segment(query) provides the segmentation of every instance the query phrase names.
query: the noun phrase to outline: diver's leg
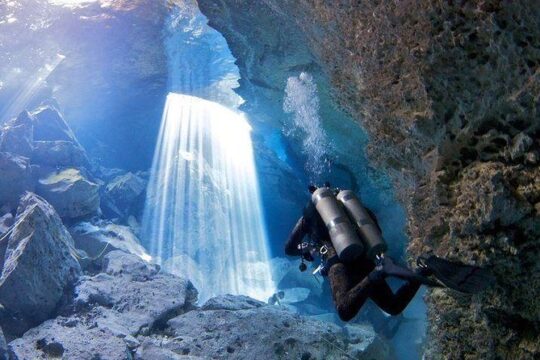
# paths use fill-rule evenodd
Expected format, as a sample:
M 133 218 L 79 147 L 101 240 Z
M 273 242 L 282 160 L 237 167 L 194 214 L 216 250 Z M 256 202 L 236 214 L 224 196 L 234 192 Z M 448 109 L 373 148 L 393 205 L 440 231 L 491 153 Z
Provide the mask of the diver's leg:
M 381 309 L 391 315 L 398 315 L 404 310 L 411 301 L 417 292 L 421 284 L 420 282 L 413 280 L 408 281 L 399 288 L 395 294 L 392 291 L 386 282 L 379 282 L 373 285 L 370 297 Z
M 350 287 L 350 279 L 344 264 L 340 263 L 336 263 L 329 269 L 328 276 L 330 283 L 337 312 L 342 321 L 350 321 L 358 312 L 368 298 L 370 293 L 371 283 L 367 277 L 353 287 Z

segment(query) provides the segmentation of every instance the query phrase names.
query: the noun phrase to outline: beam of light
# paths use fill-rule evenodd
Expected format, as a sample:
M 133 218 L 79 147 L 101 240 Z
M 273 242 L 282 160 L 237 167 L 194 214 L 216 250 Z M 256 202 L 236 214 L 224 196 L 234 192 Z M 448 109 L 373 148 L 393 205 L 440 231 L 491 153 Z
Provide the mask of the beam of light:
M 33 96 L 40 90 L 42 85 L 48 78 L 64 60 L 65 56 L 58 53 L 53 61 L 43 66 L 30 78 L 16 95 L 8 102 L 11 105 L 0 115 L 0 119 L 4 122 L 16 116 L 25 109 L 29 101 L 31 101 Z
M 73 8 L 82 6 L 99 1 L 97 0 L 48 0 L 49 4 L 55 5 L 69 7 Z
M 167 270 L 191 279 L 200 292 L 200 301 L 219 294 L 243 294 L 265 301 L 274 291 L 271 275 L 267 244 L 251 138 L 251 129 L 244 115 L 216 103 L 192 96 L 170 93 L 167 98 L 158 143 L 154 157 L 143 220 L 142 234 L 151 255 Z

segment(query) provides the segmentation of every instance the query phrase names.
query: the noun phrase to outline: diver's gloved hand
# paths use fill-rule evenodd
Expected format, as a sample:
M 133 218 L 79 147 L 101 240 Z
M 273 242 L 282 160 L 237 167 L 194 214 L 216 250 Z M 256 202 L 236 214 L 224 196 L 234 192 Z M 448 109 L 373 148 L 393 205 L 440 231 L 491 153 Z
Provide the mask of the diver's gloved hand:
M 384 280 L 388 275 L 384 268 L 385 257 L 381 257 L 377 259 L 375 268 L 368 274 L 368 279 L 372 282 L 380 282 Z

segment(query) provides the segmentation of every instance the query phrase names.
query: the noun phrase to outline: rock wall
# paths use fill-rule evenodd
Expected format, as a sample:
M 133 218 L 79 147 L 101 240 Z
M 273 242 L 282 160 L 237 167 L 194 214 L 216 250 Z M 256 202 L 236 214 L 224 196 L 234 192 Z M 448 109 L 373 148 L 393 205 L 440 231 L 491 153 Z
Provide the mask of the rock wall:
M 410 256 L 431 252 L 438 255 L 488 267 L 498 277 L 494 288 L 481 295 L 467 297 L 444 290 L 431 291 L 427 297 L 431 323 L 429 334 L 431 339 L 426 354 L 428 358 L 534 358 L 540 355 L 540 310 L 539 247 L 540 227 L 540 117 L 538 110 L 540 91 L 540 39 L 539 35 L 540 3 L 532 1 L 505 2 L 496 0 L 480 1 L 383 1 L 263 0 L 255 2 L 244 0 L 199 0 L 201 10 L 228 40 L 246 81 L 261 88 L 284 89 L 283 76 L 296 70 L 287 66 L 289 40 L 303 38 L 294 48 L 294 53 L 302 53 L 331 83 L 337 102 L 363 125 L 369 136 L 368 154 L 373 164 L 392 175 L 400 199 L 407 211 Z M 258 68 L 264 65 L 272 75 L 260 84 Z M 279 67 L 264 63 L 270 56 Z

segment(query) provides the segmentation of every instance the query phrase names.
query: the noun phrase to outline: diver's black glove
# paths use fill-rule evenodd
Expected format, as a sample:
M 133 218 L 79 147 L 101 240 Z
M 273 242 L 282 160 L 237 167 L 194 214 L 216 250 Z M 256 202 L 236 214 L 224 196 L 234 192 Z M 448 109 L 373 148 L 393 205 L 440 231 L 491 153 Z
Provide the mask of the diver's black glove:
M 388 275 L 385 270 L 384 267 L 384 263 L 385 259 L 386 258 L 382 257 L 377 259 L 375 268 L 368 274 L 368 277 L 369 281 L 374 283 L 383 281 Z

